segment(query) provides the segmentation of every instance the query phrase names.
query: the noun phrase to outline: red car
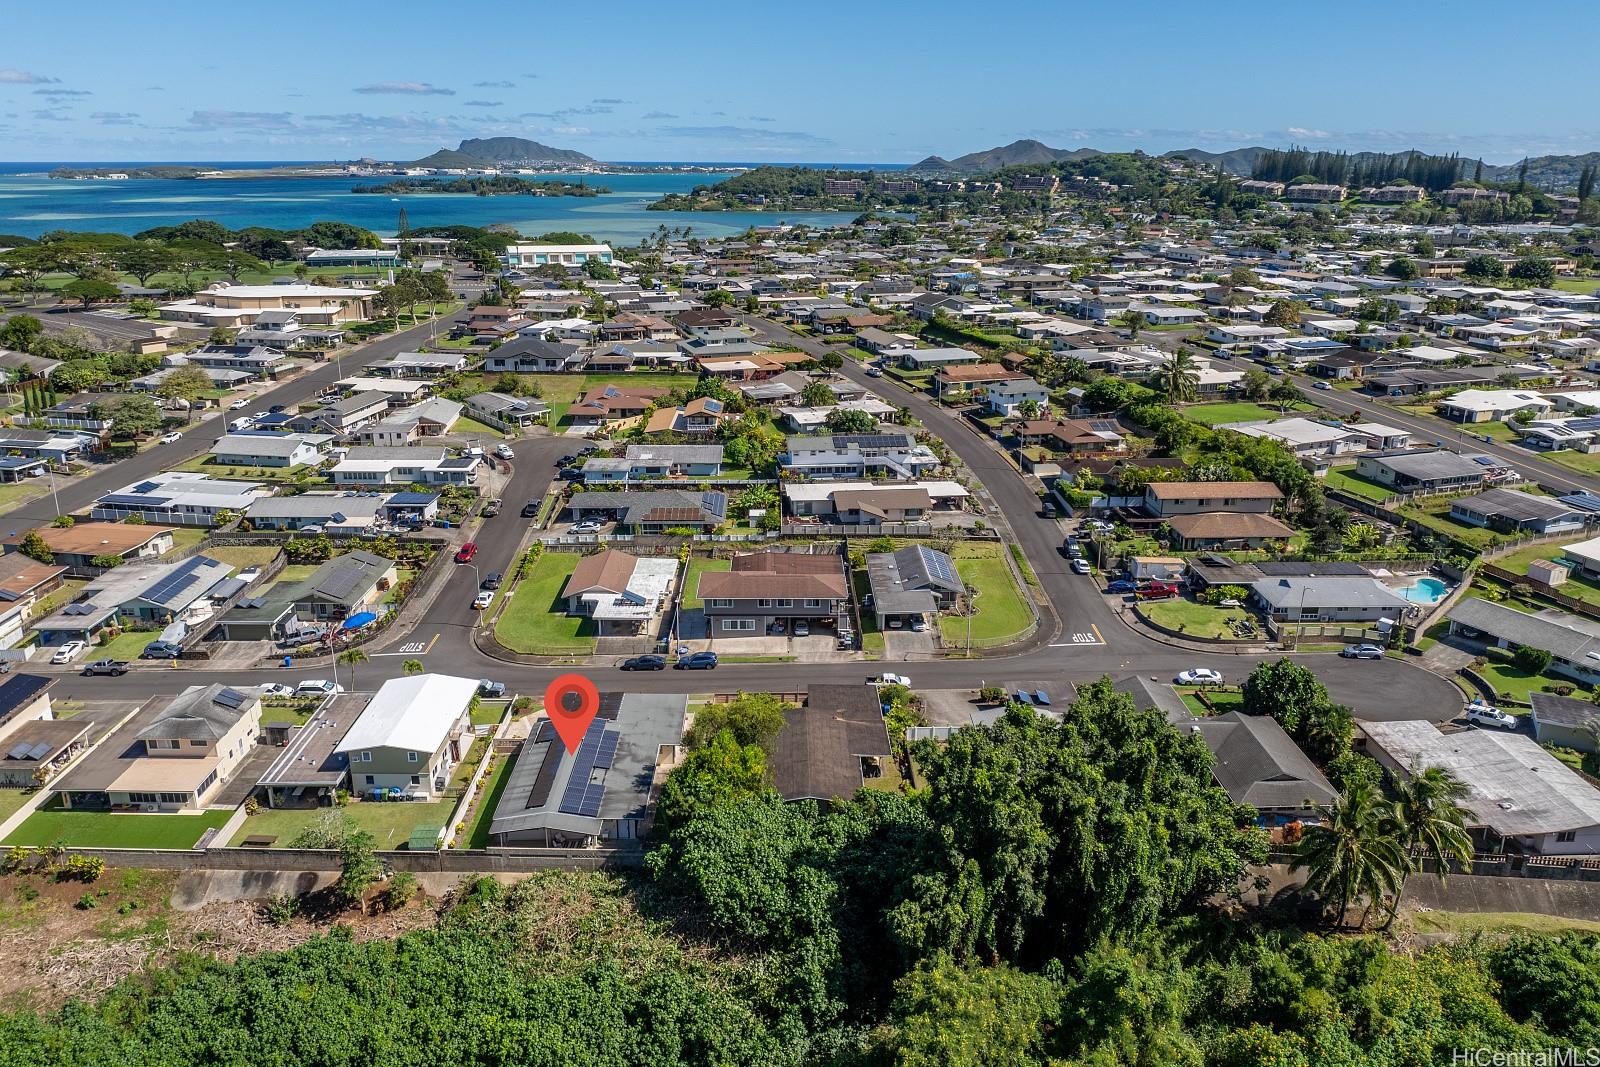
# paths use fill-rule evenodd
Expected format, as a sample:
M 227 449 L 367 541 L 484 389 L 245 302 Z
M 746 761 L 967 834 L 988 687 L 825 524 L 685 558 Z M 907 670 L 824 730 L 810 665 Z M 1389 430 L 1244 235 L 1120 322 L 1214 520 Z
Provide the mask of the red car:
M 1177 586 L 1169 583 L 1153 581 L 1137 589 L 1136 594 L 1137 599 L 1163 599 L 1177 596 L 1179 591 Z
M 454 558 L 456 563 L 461 564 L 468 563 L 475 557 L 478 547 L 475 542 L 468 542 L 459 549 Z

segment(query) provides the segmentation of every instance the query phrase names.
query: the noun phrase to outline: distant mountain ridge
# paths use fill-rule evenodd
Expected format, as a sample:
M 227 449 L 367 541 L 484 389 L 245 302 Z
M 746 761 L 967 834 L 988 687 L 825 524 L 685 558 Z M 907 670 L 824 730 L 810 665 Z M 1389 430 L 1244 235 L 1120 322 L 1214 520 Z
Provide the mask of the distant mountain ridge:
M 937 155 L 928 157 L 908 168 L 914 171 L 945 171 L 972 174 L 983 173 L 1009 166 L 1030 165 L 1069 161 L 1105 154 L 1095 149 L 1054 149 L 1034 139 L 1020 139 L 1007 145 L 959 156 L 948 160 Z
M 455 168 L 481 166 L 486 163 L 550 163 L 579 164 L 597 162 L 591 157 L 575 150 L 554 148 L 536 141 L 515 137 L 465 138 L 455 150 L 442 148 L 438 151 L 414 162 L 415 166 L 442 168 Z
M 1092 148 L 1056 149 L 1032 139 L 1021 139 L 1004 146 L 947 159 L 937 155 L 929 156 L 907 168 L 912 171 L 958 174 L 981 174 L 1009 166 L 1034 165 L 1091 158 L 1109 153 Z M 1575 188 L 1584 166 L 1600 166 L 1600 151 L 1576 155 L 1547 155 L 1528 158 L 1527 180 L 1532 187 L 1548 190 Z M 1217 152 L 1191 148 L 1166 152 L 1163 157 L 1180 158 L 1217 167 L 1225 173 L 1248 178 L 1262 154 L 1272 150 L 1263 146 L 1251 146 Z M 1481 164 L 1483 181 L 1506 182 L 1517 180 L 1520 163 L 1498 165 L 1486 163 L 1474 158 L 1462 158 L 1462 180 L 1473 180 Z M 1391 156 L 1403 156 L 1420 150 L 1414 149 L 1391 153 L 1365 151 L 1348 153 L 1351 164 L 1359 164 Z

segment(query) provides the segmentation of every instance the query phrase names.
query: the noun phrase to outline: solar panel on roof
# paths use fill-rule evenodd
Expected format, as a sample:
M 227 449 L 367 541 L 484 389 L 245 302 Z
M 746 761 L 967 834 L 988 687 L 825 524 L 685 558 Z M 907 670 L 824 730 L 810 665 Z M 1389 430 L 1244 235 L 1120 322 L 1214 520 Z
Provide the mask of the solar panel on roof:
M 228 708 L 235 709 L 241 708 L 248 698 L 243 693 L 231 688 L 225 688 L 217 693 L 213 699 L 215 703 Z
M 723 409 L 723 405 L 721 401 L 713 399 L 707 398 L 704 405 L 705 410 L 712 413 L 720 413 Z
M 609 769 L 612 765 L 620 738 L 618 732 L 607 730 L 602 735 L 600 743 L 594 759 L 595 767 Z
M 6 755 L 5 759 L 29 759 L 28 752 L 31 750 L 29 745 L 19 743 L 11 748 Z
M 155 490 L 161 488 L 161 484 L 157 482 L 147 480 L 137 483 L 133 488 L 135 492 L 142 493 L 147 493 Z
M 51 745 L 45 742 L 37 742 L 30 749 L 28 758 L 32 760 L 40 760 L 51 751 Z
M 925 546 L 917 545 L 919 559 L 929 576 L 938 580 L 949 583 L 959 583 L 959 578 L 948 557 L 943 554 L 929 549 Z

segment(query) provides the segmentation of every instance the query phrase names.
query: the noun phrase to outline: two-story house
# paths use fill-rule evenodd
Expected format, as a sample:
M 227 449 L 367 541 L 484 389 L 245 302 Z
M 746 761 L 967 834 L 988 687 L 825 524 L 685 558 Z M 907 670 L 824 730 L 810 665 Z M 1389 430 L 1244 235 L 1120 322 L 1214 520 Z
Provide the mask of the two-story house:
M 727 572 L 702 572 L 697 595 L 702 599 L 711 639 L 758 636 L 773 632 L 792 633 L 795 621 L 834 626 L 849 619 L 849 589 L 842 557 L 834 553 L 770 552 L 735 555 Z
M 478 689 L 478 680 L 438 674 L 423 674 L 386 681 L 353 723 L 336 750 L 347 757 L 352 790 L 367 796 L 397 794 L 424 800 L 437 800 L 448 788 L 452 771 L 466 756 L 473 738 L 469 707 Z

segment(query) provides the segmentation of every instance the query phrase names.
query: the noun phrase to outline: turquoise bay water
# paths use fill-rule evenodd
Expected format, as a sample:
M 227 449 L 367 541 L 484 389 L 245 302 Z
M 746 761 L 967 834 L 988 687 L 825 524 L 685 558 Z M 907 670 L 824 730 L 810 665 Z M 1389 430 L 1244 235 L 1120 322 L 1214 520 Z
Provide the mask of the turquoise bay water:
M 851 213 L 790 214 L 778 213 L 653 212 L 645 207 L 661 195 L 715 182 L 725 175 L 698 173 L 588 175 L 584 180 L 614 190 L 596 198 L 507 196 L 481 197 L 468 194 L 423 194 L 400 197 L 351 193 L 352 186 L 389 180 L 385 178 L 258 178 L 181 180 L 74 181 L 49 179 L 42 174 L 0 173 L 0 232 L 32 237 L 57 229 L 130 233 L 201 217 L 235 230 L 249 225 L 293 230 L 321 220 L 345 221 L 388 236 L 396 233 L 399 208 L 406 207 L 410 226 L 510 224 L 526 235 L 568 229 L 621 245 L 632 244 L 661 227 L 691 227 L 693 235 L 720 236 L 743 232 L 749 226 L 787 222 L 828 226 L 849 221 Z

